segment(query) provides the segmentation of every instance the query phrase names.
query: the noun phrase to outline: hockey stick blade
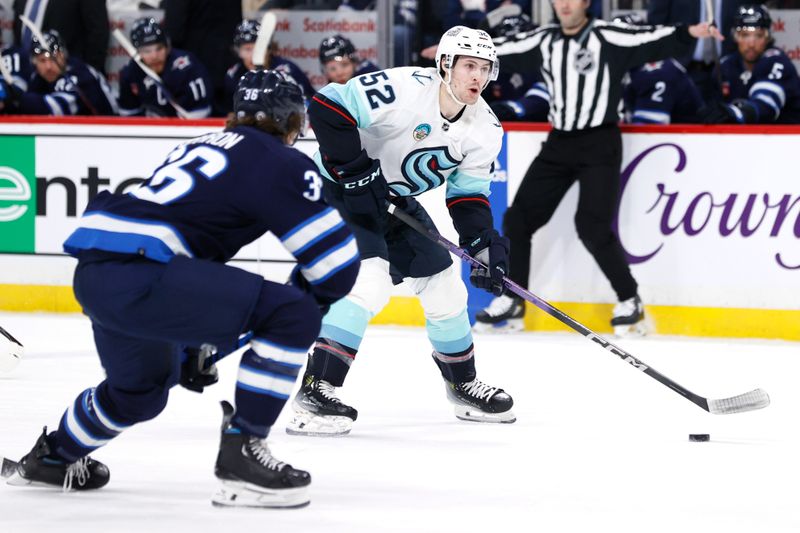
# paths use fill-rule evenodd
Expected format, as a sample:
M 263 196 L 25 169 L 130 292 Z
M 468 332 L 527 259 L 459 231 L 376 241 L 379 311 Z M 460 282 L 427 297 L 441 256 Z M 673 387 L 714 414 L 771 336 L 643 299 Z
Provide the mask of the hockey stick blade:
M 260 68 L 264 67 L 267 51 L 277 24 L 277 20 L 274 13 L 268 11 L 263 16 L 260 23 L 260 28 L 253 48 L 252 59 L 254 66 Z
M 17 471 L 18 463 L 15 461 L 5 458 L 0 458 L 2 461 L 2 465 L 0 468 L 0 477 L 4 478 L 8 478 L 12 476 Z
M 765 408 L 769 405 L 769 397 L 763 390 L 759 389 L 733 397 L 717 400 L 709 400 L 692 392 L 661 373 L 623 349 L 617 346 L 567 315 L 544 300 L 506 277 L 503 277 L 503 284 L 511 292 L 519 296 L 616 356 L 682 396 L 706 411 L 715 414 L 733 414 Z M 472 266 L 484 269 L 488 271 L 488 267 L 442 236 L 434 230 L 427 228 L 410 215 L 393 204 L 389 204 L 388 211 L 422 235 L 425 236 Z
M 758 389 L 749 392 L 728 398 L 720 399 L 708 399 L 708 411 L 714 414 L 732 414 L 762 409 L 770 405 L 770 399 L 765 390 Z

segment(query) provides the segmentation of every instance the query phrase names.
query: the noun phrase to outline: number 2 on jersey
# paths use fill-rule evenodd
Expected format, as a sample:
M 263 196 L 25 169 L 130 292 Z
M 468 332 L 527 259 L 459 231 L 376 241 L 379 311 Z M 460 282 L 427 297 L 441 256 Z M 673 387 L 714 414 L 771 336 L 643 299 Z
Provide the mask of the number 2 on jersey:
M 391 85 L 387 83 L 378 88 L 366 89 L 365 94 L 373 110 L 378 108 L 382 104 L 388 104 L 394 102 L 396 98 L 395 92 Z M 379 83 L 380 79 L 388 81 L 388 77 L 385 72 L 381 71 L 376 73 L 366 74 L 357 78 L 360 84 L 365 87 L 370 87 Z
M 133 191 L 132 195 L 140 199 L 164 205 L 171 203 L 186 195 L 193 190 L 197 174 L 210 181 L 227 168 L 228 160 L 226 154 L 207 146 L 198 146 L 187 152 L 185 147 L 181 147 L 172 152 L 167 159 L 167 163 L 156 171 L 149 180 Z M 187 168 L 193 163 L 192 169 Z

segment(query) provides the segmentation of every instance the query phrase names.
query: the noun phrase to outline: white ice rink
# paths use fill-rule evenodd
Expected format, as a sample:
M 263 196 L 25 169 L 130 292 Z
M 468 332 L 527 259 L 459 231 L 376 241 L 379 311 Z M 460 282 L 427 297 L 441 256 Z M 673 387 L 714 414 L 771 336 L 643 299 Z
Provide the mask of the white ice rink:
M 311 506 L 297 510 L 217 509 L 208 500 L 216 485 L 213 470 L 221 412 L 217 401 L 232 398 L 237 360 L 232 357 L 220 363 L 221 382 L 200 396 L 176 387 L 166 410 L 155 420 L 135 427 L 93 455 L 111 467 L 111 483 L 97 492 L 64 494 L 56 490 L 0 486 L 0 533 L 45 532 L 313 532 L 633 532 L 708 533 L 800 531 L 800 343 L 706 340 L 656 337 L 619 342 L 631 353 L 697 394 L 715 398 L 731 396 L 759 387 L 769 392 L 773 404 L 765 410 L 728 416 L 713 416 L 576 334 L 524 334 L 516 336 L 484 336 L 476 338 L 478 377 L 502 387 L 513 395 L 518 422 L 509 426 L 461 422 L 453 417 L 423 329 L 372 327 L 340 396 L 359 409 L 359 418 L 350 436 L 333 440 L 285 435 L 286 411 L 270 436 L 276 456 L 312 473 Z M 55 427 L 62 413 L 78 392 L 101 381 L 102 372 L 94 350 L 88 319 L 75 315 L 0 314 L 0 323 L 26 345 L 27 357 L 14 372 L 0 377 L 0 453 L 17 459 L 30 449 L 44 425 Z M 711 443 L 688 443 L 689 433 L 711 433 Z

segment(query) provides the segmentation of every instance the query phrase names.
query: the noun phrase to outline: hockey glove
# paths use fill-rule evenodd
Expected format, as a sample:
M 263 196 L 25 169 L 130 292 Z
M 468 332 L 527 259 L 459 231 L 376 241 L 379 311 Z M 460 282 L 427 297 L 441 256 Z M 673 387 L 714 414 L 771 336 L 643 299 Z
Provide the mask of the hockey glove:
M 210 344 L 203 344 L 199 349 L 195 348 L 184 348 L 182 352 L 182 359 L 180 381 L 180 385 L 187 389 L 195 392 L 202 393 L 205 387 L 215 384 L 219 378 L 216 366 L 213 361 L 213 357 L 217 352 L 217 348 Z
M 353 161 L 342 165 L 327 167 L 333 176 L 343 188 L 343 201 L 347 210 L 355 214 L 370 215 L 377 217 L 382 216 L 385 211 L 385 205 L 388 194 L 388 185 L 383 175 L 379 160 L 372 160 L 363 149 L 359 156 Z
M 490 108 L 501 122 L 506 121 L 519 121 L 524 117 L 525 111 L 523 107 L 517 102 L 510 100 L 503 101 L 495 101 L 490 104 Z
M 465 247 L 468 254 L 488 267 L 488 271 L 483 268 L 473 267 L 470 274 L 470 281 L 472 285 L 492 293 L 497 296 L 502 295 L 505 290 L 503 279 L 508 269 L 510 244 L 508 238 L 500 235 L 495 229 L 489 229 L 482 232 Z
M 734 124 L 739 122 L 732 106 L 722 102 L 717 101 L 715 102 L 711 102 L 699 110 L 698 114 L 704 124 Z

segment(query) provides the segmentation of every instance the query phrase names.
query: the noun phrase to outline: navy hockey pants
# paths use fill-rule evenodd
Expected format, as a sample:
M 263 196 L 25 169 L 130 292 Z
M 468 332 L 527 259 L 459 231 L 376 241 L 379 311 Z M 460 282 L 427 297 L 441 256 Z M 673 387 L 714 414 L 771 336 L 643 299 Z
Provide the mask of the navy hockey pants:
M 180 347 L 211 343 L 228 352 L 236 346 L 240 334 L 251 330 L 263 345 L 302 352 L 302 358 L 320 331 L 321 314 L 313 297 L 294 287 L 263 280 L 261 276 L 215 262 L 176 256 L 166 265 L 138 257 L 88 251 L 82 254 L 75 272 L 74 285 L 76 297 L 91 320 L 97 350 L 107 378 L 95 388 L 84 391 L 64 415 L 58 431 L 51 439 L 58 454 L 69 460 L 75 460 L 102 445 L 131 425 L 156 417 L 166 405 L 170 388 L 178 382 L 180 375 Z M 264 436 L 286 401 L 285 395 L 256 394 L 265 391 L 241 390 L 237 382 L 237 417 L 240 410 L 252 413 L 243 426 L 256 428 L 251 433 Z M 299 369 L 287 371 L 281 364 L 258 356 L 252 348 L 243 355 L 242 366 L 258 367 L 267 365 L 282 378 L 293 383 Z

